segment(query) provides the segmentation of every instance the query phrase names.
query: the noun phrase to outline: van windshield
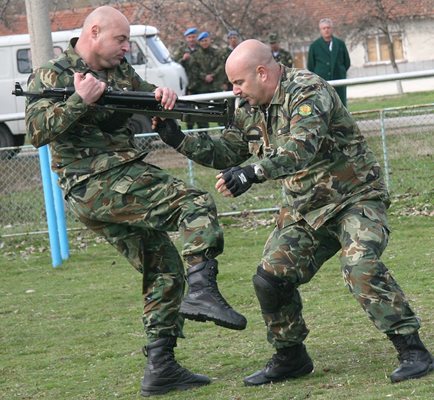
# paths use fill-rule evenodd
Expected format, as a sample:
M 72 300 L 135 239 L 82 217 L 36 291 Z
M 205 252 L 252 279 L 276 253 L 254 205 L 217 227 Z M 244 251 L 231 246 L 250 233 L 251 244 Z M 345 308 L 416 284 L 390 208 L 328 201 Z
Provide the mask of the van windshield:
M 170 63 L 172 60 L 168 49 L 157 35 L 153 35 L 151 36 L 146 36 L 146 40 L 147 46 L 152 52 L 161 64 L 162 63 Z

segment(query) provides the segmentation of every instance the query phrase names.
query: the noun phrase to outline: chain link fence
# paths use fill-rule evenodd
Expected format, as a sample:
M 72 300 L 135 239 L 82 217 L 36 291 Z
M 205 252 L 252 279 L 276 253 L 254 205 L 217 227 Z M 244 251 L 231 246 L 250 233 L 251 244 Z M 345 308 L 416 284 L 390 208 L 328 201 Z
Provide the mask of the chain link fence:
M 378 159 L 382 161 L 389 189 L 395 200 L 423 196 L 428 203 L 432 202 L 433 186 L 434 104 L 410 107 L 406 107 L 353 113 L 362 132 L 367 139 Z M 0 236 L 5 237 L 38 232 L 46 232 L 46 219 L 39 163 L 38 151 L 31 146 L 23 146 L 16 152 L 6 149 L 0 149 Z M 216 193 L 214 188 L 216 171 L 195 164 L 161 142 L 156 134 L 141 134 L 136 138 L 140 147 L 152 149 L 145 161 L 165 169 L 173 175 L 211 193 L 216 201 L 219 212 L 223 215 L 228 215 L 246 212 L 258 212 L 267 211 L 278 207 L 282 197 L 280 183 L 276 181 L 253 186 L 250 190 L 235 200 L 224 198 Z M 81 224 L 77 222 L 71 212 L 66 209 L 68 228 L 82 228 Z M 222 130 L 218 128 L 209 133 L 219 135 Z M 427 204 L 429 209 L 433 204 Z

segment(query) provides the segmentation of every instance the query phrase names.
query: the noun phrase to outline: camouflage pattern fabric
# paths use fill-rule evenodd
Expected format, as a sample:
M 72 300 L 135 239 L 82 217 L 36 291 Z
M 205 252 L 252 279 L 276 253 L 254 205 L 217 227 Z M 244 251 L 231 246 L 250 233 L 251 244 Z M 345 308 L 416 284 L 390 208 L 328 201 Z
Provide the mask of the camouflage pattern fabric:
M 145 302 L 143 319 L 146 333 L 150 342 L 165 336 L 182 336 L 183 319 L 178 313 L 184 290 L 184 272 L 183 263 L 167 232 L 179 230 L 183 242 L 182 255 L 187 258 L 201 254 L 213 258 L 223 251 L 223 234 L 217 220 L 217 212 L 212 198 L 205 192 L 191 188 L 162 170 L 143 161 L 148 151 L 140 151 L 135 147 L 132 133 L 126 126 L 127 116 L 84 104 L 79 95 L 75 94 L 66 100 L 30 98 L 26 107 L 26 122 L 33 146 L 38 147 L 49 143 L 52 151 L 52 169 L 59 174 L 61 186 L 71 209 L 85 225 L 98 234 L 103 235 L 143 276 L 143 290 Z M 64 87 L 73 86 L 73 71 L 89 71 L 88 67 L 73 49 L 74 40 L 64 54 L 36 71 L 29 79 L 29 91 L 35 91 L 47 87 Z M 121 89 L 150 91 L 155 88 L 141 79 L 126 61 L 119 66 L 107 72 L 105 79 L 116 91 Z
M 52 156 L 52 168 L 59 176 L 60 187 L 66 192 L 75 184 L 93 175 L 130 161 L 143 158 L 147 151 L 142 151 L 135 147 L 133 135 L 126 125 L 129 114 L 105 110 L 100 107 L 85 104 L 76 93 L 63 102 L 58 99 L 30 99 L 26 105 L 26 127 L 32 143 L 36 148 L 49 143 Z M 58 57 L 40 68 L 29 78 L 28 90 L 36 92 L 45 88 L 54 88 L 73 87 L 73 72 L 88 72 L 89 68 L 74 50 L 73 45 L 77 39 L 73 40 L 67 50 Z M 156 87 L 142 80 L 135 72 L 131 65 L 125 61 L 120 66 L 108 71 L 104 80 L 115 90 L 124 90 L 153 91 Z
M 347 287 L 379 330 L 386 334 L 411 334 L 418 330 L 420 325 L 401 289 L 380 259 L 388 241 L 389 231 L 387 224 L 384 203 L 380 201 L 362 201 L 343 210 L 334 218 L 315 231 L 304 220 L 282 228 L 276 227 L 269 237 L 264 248 L 262 266 L 267 272 L 291 282 L 295 288 L 289 301 L 273 314 L 263 314 L 267 330 L 268 341 L 277 348 L 286 347 L 302 342 L 309 333 L 302 316 L 302 301 L 297 287 L 310 281 L 324 263 L 340 250 L 340 259 L 342 274 Z
M 191 72 L 191 57 L 187 60 L 183 60 L 183 55 L 186 53 L 190 53 L 191 55 L 197 51 L 198 47 L 195 47 L 194 50 L 193 50 L 185 44 L 187 43 L 181 43 L 176 49 L 174 53 L 174 60 L 182 65 L 186 73 L 189 83 L 189 85 L 187 89 L 187 93 L 190 94 L 191 91 L 190 84 L 193 80 L 193 78 Z
M 227 46 L 221 50 L 221 57 L 223 65 L 225 66 L 227 59 L 232 52 L 233 50 L 231 47 Z M 228 79 L 228 78 L 225 71 L 224 73 L 223 88 L 224 91 L 228 91 L 232 90 L 233 86 L 231 82 Z M 227 100 L 232 104 L 232 107 L 234 107 L 235 101 L 236 100 L 232 98 Z
M 419 322 L 410 309 L 400 289 L 379 259 L 387 241 L 388 231 L 385 211 L 390 203 L 380 167 L 355 122 L 341 102 L 335 90 L 321 78 L 309 71 L 283 68 L 280 82 L 268 108 L 254 107 L 242 103 L 236 111 L 233 124 L 224 131 L 222 136 L 214 137 L 204 134 L 186 137 L 176 150 L 203 165 L 221 170 L 246 162 L 253 154 L 260 159 L 254 163 L 262 169 L 266 180 L 281 180 L 285 195 L 276 226 L 265 247 L 262 263 L 266 271 L 289 280 L 296 285 L 308 282 L 324 262 L 342 248 L 341 261 L 344 277 L 350 289 L 379 330 L 388 333 L 411 333 L 418 329 Z M 292 303 L 279 314 L 266 317 L 270 341 L 276 346 L 302 341 L 307 334 L 301 314 L 301 299 L 295 290 Z
M 381 199 L 388 204 L 388 195 L 384 182 L 380 166 L 368 146 L 357 125 L 341 102 L 334 89 L 321 78 L 309 71 L 283 68 L 282 79 L 267 110 L 243 104 L 235 111 L 234 122 L 217 139 L 204 135 L 186 137 L 177 150 L 190 158 L 203 165 L 219 169 L 241 164 L 254 155 L 261 159 L 256 163 L 264 172 L 265 179 L 282 181 L 285 197 L 282 207 L 281 219 L 283 224 L 291 224 L 302 219 L 306 220 L 312 227 L 317 228 L 333 217 L 346 206 L 367 199 Z
M 209 93 L 221 91 L 225 77 L 224 66 L 224 62 L 219 51 L 213 47 L 208 47 L 206 50 L 201 47 L 193 53 L 190 66 L 191 68 L 191 84 L 189 85 L 193 93 Z M 214 74 L 214 80 L 210 83 L 205 82 L 205 76 L 209 74 Z
M 273 53 L 273 56 L 276 61 L 282 64 L 287 67 L 292 67 L 293 65 L 293 60 L 292 56 L 290 52 L 283 49 L 278 49 L 280 50 L 276 53 Z
M 86 226 L 98 234 L 104 236 L 120 253 L 124 255 L 133 267 L 143 274 L 143 288 L 145 300 L 144 323 L 148 337 L 151 341 L 164 336 L 182 336 L 182 320 L 178 312 L 184 289 L 184 280 L 183 263 L 167 232 L 179 230 L 183 244 L 182 255 L 185 257 L 204 252 L 212 259 L 223 251 L 223 233 L 217 222 L 217 212 L 211 197 L 205 192 L 192 188 L 156 167 L 141 161 L 136 161 L 91 177 L 87 181 L 72 188 L 67 197 L 70 208 Z

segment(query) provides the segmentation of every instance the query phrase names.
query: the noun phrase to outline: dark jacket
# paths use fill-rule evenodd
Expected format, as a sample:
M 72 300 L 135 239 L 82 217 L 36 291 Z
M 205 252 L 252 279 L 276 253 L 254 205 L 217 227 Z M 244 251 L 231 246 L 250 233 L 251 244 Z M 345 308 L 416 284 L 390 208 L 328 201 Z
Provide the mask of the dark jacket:
M 345 43 L 341 40 L 333 36 L 332 39 L 332 51 L 329 50 L 329 43 L 327 42 L 321 37 L 313 42 L 309 48 L 307 69 L 327 80 L 345 79 L 347 70 L 350 66 L 350 58 Z M 347 102 L 346 90 L 346 86 L 340 86 L 335 88 L 343 104 L 346 106 Z
M 346 78 L 346 73 L 350 66 L 350 57 L 346 46 L 344 42 L 336 37 L 332 37 L 333 44 L 332 47 L 332 51 L 329 50 L 329 44 L 321 37 L 313 42 L 309 48 L 307 69 L 327 80 L 344 79 Z

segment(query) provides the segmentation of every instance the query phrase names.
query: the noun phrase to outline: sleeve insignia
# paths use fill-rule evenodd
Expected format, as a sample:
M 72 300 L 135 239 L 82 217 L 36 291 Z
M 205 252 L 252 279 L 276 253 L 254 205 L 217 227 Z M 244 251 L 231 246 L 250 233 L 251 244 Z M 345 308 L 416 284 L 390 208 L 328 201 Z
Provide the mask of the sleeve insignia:
M 306 117 L 312 114 L 312 108 L 310 104 L 305 103 L 301 105 L 300 105 L 298 109 L 298 114 L 302 116 L 302 117 Z

